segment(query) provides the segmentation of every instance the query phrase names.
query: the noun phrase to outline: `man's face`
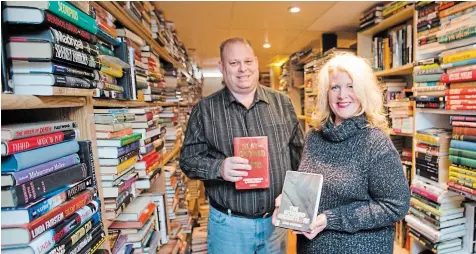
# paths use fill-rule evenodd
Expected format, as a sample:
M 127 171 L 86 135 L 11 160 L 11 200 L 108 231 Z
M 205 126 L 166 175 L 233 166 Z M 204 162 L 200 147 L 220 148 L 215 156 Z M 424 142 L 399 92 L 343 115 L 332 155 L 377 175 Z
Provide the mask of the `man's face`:
M 227 44 L 223 51 L 223 59 L 219 63 L 218 67 L 223 75 L 226 85 L 232 92 L 240 94 L 247 94 L 253 92 L 258 85 L 259 79 L 258 60 L 250 46 L 240 42 Z

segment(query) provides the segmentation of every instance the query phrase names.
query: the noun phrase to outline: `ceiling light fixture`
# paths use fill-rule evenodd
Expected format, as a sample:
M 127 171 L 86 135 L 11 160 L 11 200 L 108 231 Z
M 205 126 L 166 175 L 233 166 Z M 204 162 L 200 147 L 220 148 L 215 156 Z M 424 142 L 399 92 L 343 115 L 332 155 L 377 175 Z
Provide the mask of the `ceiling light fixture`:
M 293 7 L 288 8 L 288 11 L 292 13 L 296 13 L 300 12 L 300 8 L 295 6 Z
M 263 47 L 266 48 L 270 48 L 271 46 L 271 44 L 267 43 L 263 44 Z

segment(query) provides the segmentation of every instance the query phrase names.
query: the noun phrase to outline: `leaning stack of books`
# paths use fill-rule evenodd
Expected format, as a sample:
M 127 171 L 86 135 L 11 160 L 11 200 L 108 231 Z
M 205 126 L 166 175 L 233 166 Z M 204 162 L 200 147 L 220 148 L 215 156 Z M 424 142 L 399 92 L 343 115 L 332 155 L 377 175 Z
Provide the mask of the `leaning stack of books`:
M 96 84 L 94 80 L 100 67 L 98 57 L 99 51 L 95 34 L 98 30 L 94 19 L 67 2 L 61 1 L 46 1 L 32 2 L 8 1 L 3 12 L 3 19 L 8 26 L 9 35 L 7 35 L 6 52 L 8 58 L 12 60 L 11 70 L 12 74 L 12 83 L 15 94 L 48 95 L 68 95 L 83 96 L 94 95 Z
M 451 116 L 450 120 L 453 127 L 453 134 L 449 150 L 449 159 L 452 164 L 449 169 L 449 184 L 450 188 L 454 189 L 464 194 L 473 199 L 476 197 L 476 144 L 476 117 L 468 116 Z
M 2 126 L 2 214 L 2 253 L 86 253 L 93 252 L 105 241 L 100 212 L 100 201 L 97 195 L 96 182 L 91 141 L 77 141 L 79 133 L 74 122 L 66 120 L 6 125 Z
M 464 196 L 458 194 L 423 182 L 419 180 L 415 180 L 412 184 L 411 189 L 411 201 L 410 214 L 405 217 L 405 220 L 410 226 L 409 232 L 410 236 L 435 253 L 458 253 L 464 249 L 463 238 L 466 233 L 466 219 L 464 216 L 464 208 L 462 204 L 464 200 Z

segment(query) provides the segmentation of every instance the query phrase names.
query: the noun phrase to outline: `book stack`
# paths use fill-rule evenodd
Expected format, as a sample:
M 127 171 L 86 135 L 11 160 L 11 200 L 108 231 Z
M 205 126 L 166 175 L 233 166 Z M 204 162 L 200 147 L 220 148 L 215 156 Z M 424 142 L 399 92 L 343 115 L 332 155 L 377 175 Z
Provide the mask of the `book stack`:
M 465 212 L 466 224 L 467 232 L 464 237 L 463 239 L 464 249 L 467 253 L 475 253 L 476 251 L 476 238 L 475 240 L 476 232 L 475 233 L 476 226 L 476 219 L 475 221 L 476 215 L 476 202 L 472 201 L 473 202 L 465 202 L 464 204 L 465 208 Z
M 91 141 L 77 141 L 79 134 L 75 122 L 66 120 L 18 124 L 2 125 L 2 203 L 1 220 L 2 234 L 2 253 L 92 253 L 105 241 L 100 212 L 100 201 L 97 196 L 96 181 Z
M 178 201 L 174 209 L 175 218 L 170 220 L 172 222 L 181 223 L 183 233 L 188 234 L 192 233 L 192 217 L 189 212 L 188 199 L 186 199 L 187 185 L 185 178 L 186 178 L 178 165 L 177 161 L 170 162 L 174 164 L 176 168 L 174 173 L 175 177 L 177 186 L 176 188 L 175 197 Z
M 209 203 L 207 199 L 205 199 L 199 206 L 199 218 L 197 222 L 200 227 L 206 227 L 208 226 L 209 208 Z
M 467 232 L 466 227 L 466 219 L 464 216 L 464 208 L 462 204 L 464 200 L 464 196 L 458 194 L 423 182 L 419 180 L 415 180 L 411 186 L 411 205 L 409 214 L 404 218 L 410 227 L 409 232 L 410 236 L 434 253 L 442 254 L 451 253 L 460 253 L 464 250 L 463 238 Z
M 376 24 L 380 23 L 383 19 L 383 15 L 382 11 L 383 9 L 383 5 L 381 4 L 377 4 L 379 5 L 374 6 L 368 10 L 363 13 L 360 17 L 360 21 L 359 30 L 363 30 L 368 28 Z
M 156 229 L 154 230 L 158 232 L 158 236 L 157 243 L 158 241 L 158 246 L 160 246 L 167 243 L 168 241 L 168 235 L 167 222 L 165 206 L 165 194 L 157 192 L 154 189 L 153 191 L 149 191 L 144 193 L 141 193 L 141 196 L 149 197 L 149 198 L 156 206 L 155 217 L 154 215 Z
M 12 85 L 16 94 L 44 95 L 63 95 L 86 96 L 94 95 L 96 84 L 94 80 L 100 67 L 98 58 L 99 52 L 96 34 L 98 29 L 94 19 L 67 2 L 61 1 L 22 2 L 18 1 L 5 2 L 6 7 L 3 11 L 3 19 L 8 26 L 10 33 L 6 45 L 6 56 L 12 61 L 11 70 Z
M 137 110 L 144 110 L 136 115 L 136 120 L 132 123 L 134 132 L 141 133 L 142 136 L 140 140 L 140 160 L 135 165 L 135 170 L 139 173 L 139 178 L 136 183 L 136 188 L 141 189 L 149 189 L 153 181 L 161 170 L 160 168 L 163 158 L 163 150 L 164 144 L 162 136 L 162 128 L 158 121 L 158 114 L 160 111 L 160 107 L 156 107 L 152 108 L 134 109 Z
M 207 248 L 207 227 L 195 227 L 193 230 L 192 236 L 191 247 L 191 252 L 195 254 L 206 254 L 208 253 Z
M 383 36 L 377 36 L 373 38 L 373 44 L 372 51 L 373 61 L 372 63 L 374 70 L 378 71 L 396 68 L 413 62 L 413 51 L 412 47 L 413 37 L 412 38 L 413 24 L 411 19 L 386 31 Z
M 152 38 L 157 42 L 163 47 L 165 46 L 165 40 L 166 42 L 165 35 L 165 19 L 162 12 L 160 10 L 154 9 L 155 10 L 149 13 L 151 17 L 151 22 Z
M 152 34 L 152 32 L 150 28 L 150 24 L 151 20 L 149 15 L 147 11 L 151 9 L 152 8 L 150 3 L 145 2 L 133 1 L 119 1 L 118 3 L 129 15 L 131 17 L 145 29 L 148 33 L 148 34 Z M 145 6 L 147 6 L 147 10 L 146 10 Z
M 413 116 L 413 107 L 409 99 L 405 94 L 407 83 L 404 79 L 396 78 L 391 79 L 387 79 L 383 80 L 382 85 L 384 92 L 384 98 L 388 112 L 389 122 L 394 133 L 413 133 L 413 126 L 412 122 Z
M 135 189 L 133 185 L 137 178 L 137 172 L 135 172 L 134 166 L 138 159 L 140 143 L 139 141 L 142 136 L 140 133 L 134 133 L 132 127 L 132 122 L 135 118 L 135 114 L 128 112 L 128 110 L 104 109 L 94 109 L 98 153 L 105 206 L 106 209 L 105 218 L 111 220 L 115 218 L 133 201 L 134 197 Z
M 453 134 L 449 150 L 449 160 L 452 164 L 449 168 L 449 181 L 448 185 L 452 188 L 474 199 L 476 196 L 476 148 L 476 117 L 466 116 L 451 116 L 450 119 L 453 129 Z
M 384 5 L 382 13 L 384 18 L 388 18 L 393 15 L 412 5 L 413 3 L 405 1 L 392 1 L 394 2 L 390 2 Z
M 436 2 L 429 2 L 420 2 L 416 4 L 416 8 L 418 11 L 417 29 L 417 33 L 418 45 L 420 49 L 434 47 L 438 45 L 438 40 L 437 33 L 439 29 L 440 25 L 440 18 L 438 14 L 439 13 L 440 3 Z
M 448 157 L 449 145 L 451 137 L 451 131 L 446 129 L 430 128 L 419 130 L 415 133 L 416 145 L 415 161 L 416 163 L 416 176 L 423 181 L 432 184 L 439 185 L 443 187 L 447 185 L 449 162 Z
M 177 126 L 178 119 L 177 114 L 178 108 L 176 107 L 164 107 L 162 111 L 160 112 L 159 116 L 162 126 L 165 127 L 165 146 L 166 152 L 168 152 L 172 150 L 178 137 L 181 137 L 182 132 L 182 128 L 178 125 Z
M 155 214 L 156 208 L 155 204 L 151 202 L 150 197 L 140 196 L 134 199 L 129 206 L 122 211 L 114 220 L 114 221 L 109 227 L 109 233 L 113 239 L 111 243 L 112 253 L 122 253 L 131 248 L 133 249 L 134 253 L 156 253 L 159 240 L 159 234 L 156 230 L 156 219 Z
M 176 168 L 176 164 L 170 162 L 162 168 L 165 173 L 165 183 L 166 195 L 165 193 L 166 201 L 166 209 L 168 217 L 171 220 L 176 218 L 175 213 L 175 208 L 178 203 L 178 199 L 176 194 L 177 184 L 177 178 L 175 174 Z
M 417 102 L 417 108 L 441 108 L 441 105 L 444 100 L 445 91 L 447 90 L 447 86 L 444 82 L 440 82 L 442 75 L 444 72 L 440 66 L 440 61 L 437 57 L 435 58 L 430 58 L 417 61 L 416 65 L 414 68 L 414 81 L 415 83 L 412 89 L 414 93 L 413 99 Z
M 449 88 L 446 92 L 445 108 L 451 110 L 476 110 L 476 43 L 440 53 L 442 63 L 441 66 L 447 72 L 441 75 L 441 82 L 450 83 Z M 473 16 L 476 15 L 476 9 L 473 13 Z
M 143 90 L 144 94 L 144 101 L 163 101 L 160 95 L 163 87 L 165 87 L 165 84 L 161 85 L 162 75 L 160 72 L 160 62 L 159 58 L 155 53 L 150 50 L 150 46 L 146 46 L 142 48 L 142 62 L 148 65 L 148 89 Z

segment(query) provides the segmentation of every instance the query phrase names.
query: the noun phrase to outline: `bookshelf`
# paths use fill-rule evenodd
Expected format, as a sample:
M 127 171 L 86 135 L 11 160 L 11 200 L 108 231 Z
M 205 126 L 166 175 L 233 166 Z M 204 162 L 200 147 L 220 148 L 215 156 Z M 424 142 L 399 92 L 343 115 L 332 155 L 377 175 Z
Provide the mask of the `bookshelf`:
M 364 30 L 358 32 L 360 35 L 371 36 L 378 33 L 386 30 L 413 17 L 415 9 L 414 5 L 410 6 L 409 6 L 403 10 L 387 18 L 386 18 L 381 22 L 376 25 Z
M 142 107 L 165 106 L 172 106 L 187 107 L 192 106 L 196 103 L 180 102 L 179 103 L 173 102 L 146 102 L 142 101 L 126 100 L 104 99 L 98 98 L 93 98 L 92 101 L 94 107 L 114 108 L 121 107 Z
M 413 71 L 413 67 L 414 67 L 413 63 L 410 63 L 399 67 L 381 71 L 375 72 L 376 76 L 379 77 L 398 76 L 412 75 Z
M 86 105 L 86 97 L 77 97 L 57 96 L 53 97 L 49 96 L 18 95 L 12 94 L 1 94 L 1 106 L 2 110 L 15 110 L 26 109 L 49 108 L 61 108 L 78 107 L 82 107 Z

